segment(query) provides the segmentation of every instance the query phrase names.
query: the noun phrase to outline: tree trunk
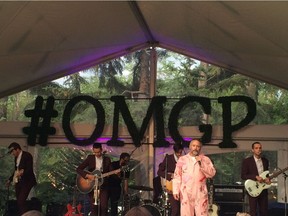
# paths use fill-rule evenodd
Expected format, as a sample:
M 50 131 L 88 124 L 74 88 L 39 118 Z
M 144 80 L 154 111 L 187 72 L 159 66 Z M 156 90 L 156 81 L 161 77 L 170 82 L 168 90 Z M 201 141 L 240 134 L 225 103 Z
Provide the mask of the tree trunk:
M 141 53 L 140 73 L 140 79 L 139 92 L 140 92 L 138 96 L 139 97 L 145 98 L 146 97 L 149 95 L 149 91 L 150 75 L 150 56 L 145 49 Z

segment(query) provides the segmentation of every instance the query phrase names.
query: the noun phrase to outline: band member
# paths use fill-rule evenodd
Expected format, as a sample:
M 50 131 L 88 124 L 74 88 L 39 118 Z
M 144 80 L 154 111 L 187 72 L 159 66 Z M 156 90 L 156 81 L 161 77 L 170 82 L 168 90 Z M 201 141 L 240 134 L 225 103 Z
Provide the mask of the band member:
M 130 175 L 130 174 L 129 170 L 122 170 L 121 172 L 117 174 L 111 175 L 109 179 L 108 178 L 109 184 L 109 191 L 110 205 L 111 209 L 110 216 L 117 216 L 118 214 L 118 202 L 120 198 L 122 192 L 124 197 L 128 195 L 128 179 Z M 127 153 L 122 153 L 119 160 L 117 161 L 112 162 L 112 169 L 115 170 L 119 169 L 124 166 L 128 166 L 130 159 L 130 155 Z
M 6 183 L 6 186 L 9 187 L 11 183 L 15 184 L 15 190 L 16 194 L 17 206 L 18 206 L 20 215 L 21 215 L 28 211 L 28 207 L 26 203 L 26 200 L 31 190 L 36 184 L 36 178 L 33 169 L 33 159 L 32 155 L 28 152 L 22 150 L 20 145 L 18 143 L 14 142 L 8 146 L 9 152 L 11 154 L 15 157 L 14 161 L 15 161 L 14 171 Z
M 182 155 L 183 147 L 181 144 L 175 144 L 173 147 L 174 153 L 166 156 L 163 161 L 159 164 L 159 168 L 157 173 L 162 179 L 163 184 L 165 184 L 166 189 L 168 192 L 168 196 L 171 207 L 171 216 L 180 216 L 180 201 L 173 198 L 172 190 L 171 186 L 169 189 L 169 183 L 172 187 L 172 181 L 176 165 L 177 162 L 181 155 Z
M 88 155 L 86 159 L 77 167 L 76 172 L 85 179 L 93 181 L 96 178 L 94 174 L 88 173 L 94 171 L 95 169 L 100 170 L 103 174 L 112 170 L 110 158 L 103 155 L 102 152 L 102 147 L 101 143 L 94 143 L 93 146 L 93 154 Z M 91 216 L 95 216 L 97 215 L 102 216 L 106 216 L 108 213 L 108 183 L 105 179 L 103 183 L 100 187 L 99 194 L 99 195 L 100 196 L 96 197 L 100 204 L 101 205 L 94 205 L 98 203 L 95 199 L 94 194 L 95 194 L 93 189 L 89 194 L 89 196 L 91 208 Z
M 216 173 L 216 171 L 211 160 L 206 156 L 200 153 L 202 146 L 201 140 L 195 139 L 190 142 L 189 148 L 191 152 L 179 158 L 177 162 L 173 180 L 173 194 L 175 199 L 181 201 L 181 216 L 208 215 L 208 192 L 206 184 L 206 178 L 212 178 Z
M 271 182 L 269 178 L 267 178 L 263 179 L 260 175 L 264 171 L 268 170 L 269 165 L 269 161 L 265 158 L 261 157 L 262 151 L 262 146 L 260 142 L 255 142 L 252 144 L 252 148 L 253 156 L 247 158 L 243 160 L 242 164 L 241 177 L 244 180 L 250 179 L 253 180 L 260 182 L 260 183 L 271 184 Z M 257 205 L 258 205 L 260 216 L 267 216 L 268 214 L 268 193 L 267 189 L 264 189 L 259 196 L 255 197 L 248 195 L 249 197 L 249 203 L 250 215 L 252 216 L 256 216 L 257 214 Z

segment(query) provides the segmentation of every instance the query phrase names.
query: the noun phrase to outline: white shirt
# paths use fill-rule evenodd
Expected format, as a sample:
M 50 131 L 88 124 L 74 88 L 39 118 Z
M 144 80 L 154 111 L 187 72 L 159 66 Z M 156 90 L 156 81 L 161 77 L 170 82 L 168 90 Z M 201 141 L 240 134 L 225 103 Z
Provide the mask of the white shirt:
M 259 175 L 264 172 L 263 163 L 261 158 L 259 158 L 259 159 L 254 156 L 254 160 L 255 160 L 258 172 Z
M 103 157 L 98 158 L 98 157 L 95 156 L 95 160 L 96 166 L 95 164 L 95 169 L 100 170 L 102 171 L 102 167 Z
M 20 163 L 20 161 L 22 157 L 22 152 L 24 151 L 21 151 L 16 160 L 16 166 L 18 170 L 18 167 Z

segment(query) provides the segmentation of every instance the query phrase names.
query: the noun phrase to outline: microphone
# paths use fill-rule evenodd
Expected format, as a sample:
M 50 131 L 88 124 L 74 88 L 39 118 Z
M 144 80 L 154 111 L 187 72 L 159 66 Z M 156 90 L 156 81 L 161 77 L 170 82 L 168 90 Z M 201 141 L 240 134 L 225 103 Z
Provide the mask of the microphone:
M 196 157 L 197 163 L 198 161 L 199 166 L 201 166 L 201 160 L 197 160 L 199 156 L 198 154 Z

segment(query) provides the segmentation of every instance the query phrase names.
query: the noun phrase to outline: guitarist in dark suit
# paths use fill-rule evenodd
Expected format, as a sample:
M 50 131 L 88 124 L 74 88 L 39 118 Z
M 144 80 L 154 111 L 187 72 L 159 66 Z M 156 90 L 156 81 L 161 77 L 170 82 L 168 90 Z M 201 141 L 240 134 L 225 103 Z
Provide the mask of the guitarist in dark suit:
M 95 180 L 95 175 L 89 173 L 86 171 L 92 172 L 96 169 L 101 171 L 103 174 L 112 170 L 111 162 L 110 158 L 103 155 L 102 152 L 102 147 L 101 143 L 94 143 L 93 146 L 93 154 L 87 156 L 87 158 L 77 167 L 76 172 L 85 179 L 90 180 Z M 99 216 L 104 216 L 108 215 L 108 182 L 104 180 L 103 184 L 100 187 L 99 200 L 100 198 L 100 206 L 95 205 L 94 189 L 89 194 L 90 201 L 91 207 L 91 216 L 95 216 L 98 215 L 98 209 L 100 213 Z M 97 208 L 99 207 L 100 209 Z
M 11 154 L 15 157 L 14 162 L 15 162 L 14 171 L 14 172 L 10 177 L 6 184 L 8 188 L 12 182 L 15 186 L 15 189 L 18 209 L 19 209 L 20 216 L 29 210 L 27 204 L 26 205 L 26 200 L 31 190 L 36 184 L 36 178 L 33 171 L 33 159 L 32 155 L 28 152 L 22 150 L 20 145 L 18 143 L 14 142 L 8 146 L 9 152 Z
M 175 143 L 173 147 L 174 153 L 166 156 L 163 161 L 159 164 L 159 168 L 157 174 L 164 180 L 166 176 L 166 181 L 168 181 L 172 183 L 173 176 L 178 159 L 182 154 L 183 150 L 183 146 L 180 144 Z M 169 200 L 171 207 L 171 216 L 180 216 L 180 201 L 174 199 L 172 192 L 173 191 L 168 191 L 169 195 L 168 193 Z
M 269 166 L 269 162 L 266 158 L 262 157 L 261 158 L 262 148 L 262 144 L 259 142 L 255 142 L 252 144 L 252 148 L 253 156 L 247 158 L 243 160 L 242 164 L 241 177 L 244 180 L 250 179 L 262 183 L 271 184 L 270 179 L 268 178 L 263 179 L 260 175 L 264 171 L 268 170 Z M 249 197 L 249 201 L 250 215 L 252 216 L 256 216 L 257 214 L 257 206 L 258 204 L 259 216 L 268 216 L 268 189 L 264 189 L 259 196 L 255 197 L 248 195 Z

